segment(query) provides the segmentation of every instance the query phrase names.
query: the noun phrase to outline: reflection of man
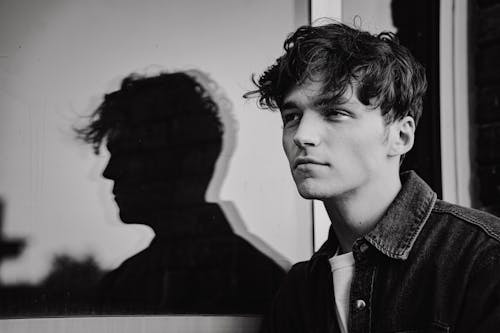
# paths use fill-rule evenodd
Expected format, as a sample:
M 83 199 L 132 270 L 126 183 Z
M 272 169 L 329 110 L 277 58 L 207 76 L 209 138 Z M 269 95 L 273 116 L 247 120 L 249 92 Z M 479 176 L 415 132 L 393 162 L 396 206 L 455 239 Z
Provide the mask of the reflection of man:
M 258 79 L 257 90 L 247 95 L 259 94 L 261 106 L 280 110 L 283 121 L 283 144 L 298 191 L 305 198 L 322 200 L 332 222 L 328 240 L 309 261 L 294 265 L 278 293 L 264 330 L 270 332 L 492 332 L 500 329 L 500 220 L 488 214 L 450 204 L 436 199 L 436 194 L 413 172 L 399 174 L 400 159 L 413 147 L 415 127 L 420 117 L 426 85 L 424 69 L 388 32 L 375 36 L 341 24 L 331 24 L 317 27 L 303 26 L 285 41 L 285 54 Z
M 214 171 L 215 163 L 221 150 L 223 126 L 218 117 L 218 108 L 202 85 L 186 73 L 172 73 L 149 77 L 130 76 L 123 80 L 120 90 L 107 95 L 93 116 L 91 123 L 78 134 L 98 151 L 104 139 L 111 156 L 102 176 L 114 181 L 113 193 L 123 222 L 148 224 L 155 232 L 156 236 L 148 248 L 124 262 L 119 268 L 109 274 L 103 282 L 102 295 L 105 312 L 194 313 L 258 313 L 263 311 L 283 273 L 282 269 L 243 239 L 233 233 L 229 224 L 218 205 L 205 202 L 205 192 Z

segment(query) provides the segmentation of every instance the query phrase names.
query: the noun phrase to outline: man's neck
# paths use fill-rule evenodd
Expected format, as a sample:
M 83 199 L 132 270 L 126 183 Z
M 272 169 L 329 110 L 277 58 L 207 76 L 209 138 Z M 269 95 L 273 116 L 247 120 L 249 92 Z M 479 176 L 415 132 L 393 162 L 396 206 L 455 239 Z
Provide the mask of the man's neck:
M 381 177 L 375 182 L 368 184 L 357 191 L 341 197 L 324 200 L 324 204 L 329 216 L 332 226 L 340 245 L 339 253 L 343 253 L 352 251 L 352 246 L 355 240 L 369 233 L 376 226 L 402 187 L 399 175 L 395 177 Z

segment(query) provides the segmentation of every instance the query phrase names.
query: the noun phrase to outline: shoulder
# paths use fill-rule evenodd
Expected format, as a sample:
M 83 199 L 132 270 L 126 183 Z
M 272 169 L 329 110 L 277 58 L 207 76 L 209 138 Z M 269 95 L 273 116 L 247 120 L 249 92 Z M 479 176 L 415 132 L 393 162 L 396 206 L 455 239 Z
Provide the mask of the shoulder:
M 461 270 L 473 272 L 477 272 L 487 267 L 500 267 L 500 219 L 494 215 L 475 209 L 464 207 L 439 200 L 437 200 L 432 210 L 430 218 L 426 223 L 425 231 L 422 236 L 421 240 L 426 244 L 425 249 L 432 250 L 439 262 L 457 266 Z
M 487 238 L 495 242 L 500 244 L 500 218 L 497 217 L 486 212 L 449 203 L 441 200 L 437 200 L 432 210 L 432 214 L 436 216 L 441 220 L 452 222 L 454 227 L 460 227 L 467 232 L 475 232 L 483 235 Z
M 309 259 L 308 261 L 304 261 L 296 263 L 291 267 L 286 276 L 286 280 L 290 283 L 300 283 L 300 281 L 307 279 L 307 276 L 310 270 L 311 261 Z
M 282 287 L 283 291 L 290 294 L 294 294 L 298 296 L 307 294 L 313 290 L 315 290 L 319 287 L 329 283 L 330 276 L 329 273 L 331 268 L 328 259 L 322 255 L 318 256 L 313 254 L 313 257 L 309 260 L 296 263 L 293 265 L 286 275 Z
M 136 284 L 138 280 L 151 279 L 153 275 L 152 274 L 154 265 L 151 264 L 151 257 L 149 248 L 147 248 L 130 257 L 124 261 L 116 268 L 105 274 L 102 280 L 102 284 L 106 285 L 109 287 L 116 285 L 123 284 L 132 285 Z
M 311 260 L 296 263 L 292 266 L 285 276 L 282 283 L 278 294 L 281 294 L 281 296 L 289 297 L 293 295 L 296 297 L 303 293 L 308 287 L 311 276 Z

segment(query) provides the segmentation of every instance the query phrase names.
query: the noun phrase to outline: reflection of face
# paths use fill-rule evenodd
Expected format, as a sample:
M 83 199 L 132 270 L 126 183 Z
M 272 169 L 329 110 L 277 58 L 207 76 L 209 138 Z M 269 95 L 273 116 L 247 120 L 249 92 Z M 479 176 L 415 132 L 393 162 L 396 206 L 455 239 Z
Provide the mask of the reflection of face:
M 386 129 L 380 108 L 372 108 L 361 103 L 351 89 L 347 89 L 343 100 L 336 105 L 326 104 L 318 100 L 317 96 L 321 88 L 321 82 L 310 81 L 292 90 L 285 97 L 281 112 L 284 126 L 283 133 L 283 146 L 290 165 L 291 171 L 299 192 L 304 197 L 310 199 L 317 199 L 338 198 L 361 190 L 376 178 L 387 166 L 387 156 L 388 146 L 386 138 Z
M 153 193 L 148 188 L 156 176 L 147 174 L 148 164 L 152 164 L 152 158 L 145 152 L 135 149 L 126 149 L 127 143 L 131 141 L 122 134 L 118 134 L 108 139 L 107 147 L 110 153 L 110 158 L 106 167 L 103 173 L 103 177 L 114 181 L 113 192 L 115 200 L 119 208 L 120 217 L 123 222 L 132 223 L 139 223 L 149 219 L 148 214 L 151 210 Z
M 161 217 L 162 212 L 171 205 L 199 202 L 203 202 L 206 189 L 213 172 L 213 168 L 220 150 L 220 141 L 213 141 L 212 144 L 207 144 L 204 132 L 198 131 L 191 133 L 187 124 L 181 125 L 183 136 L 178 135 L 168 136 L 166 123 L 160 123 L 160 130 L 154 131 L 155 124 L 145 122 L 133 128 L 120 128 L 114 131 L 112 135 L 108 137 L 107 147 L 111 156 L 103 173 L 103 177 L 114 181 L 113 193 L 120 212 L 120 217 L 123 222 L 148 224 L 155 223 L 154 217 Z M 195 134 L 205 139 L 199 141 L 194 140 Z M 178 118 L 176 124 L 182 124 Z

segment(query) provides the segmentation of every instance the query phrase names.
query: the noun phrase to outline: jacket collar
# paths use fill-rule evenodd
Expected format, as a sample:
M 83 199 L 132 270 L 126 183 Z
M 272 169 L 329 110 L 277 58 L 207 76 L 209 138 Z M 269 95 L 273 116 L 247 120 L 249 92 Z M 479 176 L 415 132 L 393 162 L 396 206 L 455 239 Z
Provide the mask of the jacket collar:
M 363 237 L 382 253 L 392 258 L 406 260 L 418 236 L 428 219 L 436 201 L 437 195 L 415 172 L 411 171 L 401 174 L 401 178 L 403 185 L 401 190 L 380 221 L 373 230 Z
M 391 258 L 397 259 L 406 260 L 420 232 L 424 226 L 434 206 L 437 196 L 427 184 L 413 171 L 408 171 L 401 174 L 402 188 L 381 219 L 373 230 L 363 237 L 368 242 L 376 248 L 380 252 Z M 328 239 L 314 255 L 311 260 L 314 266 L 314 261 L 320 257 L 332 257 L 335 253 L 338 246 L 338 242 L 332 228 L 330 228 Z

